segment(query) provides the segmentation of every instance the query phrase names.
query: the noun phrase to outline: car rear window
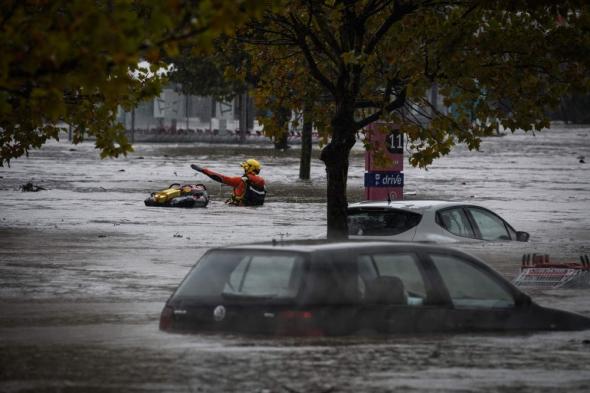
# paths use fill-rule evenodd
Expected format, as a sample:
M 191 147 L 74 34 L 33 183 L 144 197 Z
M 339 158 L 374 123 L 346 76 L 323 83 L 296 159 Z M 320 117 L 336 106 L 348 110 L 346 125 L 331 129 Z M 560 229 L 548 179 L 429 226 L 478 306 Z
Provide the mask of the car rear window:
M 349 235 L 364 236 L 393 236 L 407 231 L 416 226 L 420 221 L 422 216 L 417 213 L 402 210 L 390 209 L 352 209 L 348 211 L 348 219 Z
M 242 300 L 261 298 L 266 300 L 292 298 L 296 296 L 301 284 L 303 269 L 303 257 L 295 253 L 245 253 L 241 251 L 215 251 L 206 254 L 190 272 L 175 293 L 175 297 L 202 299 L 227 299 Z

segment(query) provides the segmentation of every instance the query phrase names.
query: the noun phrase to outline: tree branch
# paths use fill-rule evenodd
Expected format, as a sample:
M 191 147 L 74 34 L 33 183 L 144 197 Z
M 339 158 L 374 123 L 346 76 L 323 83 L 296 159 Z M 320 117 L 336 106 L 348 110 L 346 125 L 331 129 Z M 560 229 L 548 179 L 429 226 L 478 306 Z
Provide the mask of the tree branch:
M 381 41 L 385 35 L 395 23 L 401 20 L 405 16 L 416 10 L 417 6 L 413 4 L 409 5 L 402 6 L 400 0 L 394 0 L 394 9 L 386 19 L 366 45 L 365 52 L 367 54 L 372 54 L 377 46 Z
M 291 14 L 291 18 L 293 22 L 293 27 L 297 36 L 299 45 L 310 68 L 310 72 L 314 78 L 335 96 L 336 96 L 336 88 L 334 84 L 322 73 L 317 64 L 314 58 L 306 38 L 308 34 L 305 30 L 301 25 L 297 23 L 297 18 Z
M 365 119 L 355 122 L 355 131 L 359 130 L 376 121 L 383 116 L 384 113 L 389 113 L 401 108 L 405 105 L 407 94 L 405 86 L 399 93 L 394 101 L 385 106 L 385 108 L 377 111 L 369 116 L 365 117 Z

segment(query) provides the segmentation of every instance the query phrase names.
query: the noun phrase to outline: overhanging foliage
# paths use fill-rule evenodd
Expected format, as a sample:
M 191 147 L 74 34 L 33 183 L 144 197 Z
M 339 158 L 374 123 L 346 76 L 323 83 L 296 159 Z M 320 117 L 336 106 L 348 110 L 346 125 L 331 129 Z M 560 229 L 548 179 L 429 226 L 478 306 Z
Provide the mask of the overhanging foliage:
M 589 89 L 590 45 L 589 6 L 580 1 L 556 2 L 545 1 L 353 0 L 315 2 L 299 0 L 291 2 L 278 12 L 267 13 L 263 19 L 250 24 L 245 37 L 268 70 L 266 77 L 269 84 L 289 78 L 289 83 L 274 83 L 273 96 L 296 98 L 312 95 L 329 98 L 315 120 L 328 126 L 320 128 L 329 142 L 321 153 L 328 174 L 328 237 L 346 237 L 346 185 L 349 152 L 363 128 L 379 119 L 396 124 L 407 135 L 410 164 L 427 167 L 435 158 L 448 153 L 456 143 L 464 143 L 471 149 L 478 149 L 482 137 L 494 133 L 499 126 L 509 129 L 539 130 L 548 126 L 547 109 L 557 105 L 560 98 L 574 87 L 584 90 Z M 432 104 L 427 93 L 434 85 L 444 97 L 444 108 Z
M 0 166 L 41 146 L 49 139 L 57 139 L 64 124 L 72 125 L 75 144 L 88 135 L 94 136 L 102 157 L 124 154 L 132 149 L 122 129 L 115 121 L 118 105 L 130 109 L 141 100 L 158 95 L 162 81 L 145 70 L 137 70 L 140 60 L 147 60 L 156 71 L 163 56 L 176 54 L 180 44 L 189 45 L 201 51 L 209 49 L 212 39 L 222 33 L 231 34 L 235 27 L 251 16 L 258 15 L 276 0 L 265 4 L 252 0 L 227 1 L 203 0 L 144 0 L 140 1 L 116 0 L 56 0 L 48 1 L 26 0 L 7 0 L 0 4 L 0 148 Z

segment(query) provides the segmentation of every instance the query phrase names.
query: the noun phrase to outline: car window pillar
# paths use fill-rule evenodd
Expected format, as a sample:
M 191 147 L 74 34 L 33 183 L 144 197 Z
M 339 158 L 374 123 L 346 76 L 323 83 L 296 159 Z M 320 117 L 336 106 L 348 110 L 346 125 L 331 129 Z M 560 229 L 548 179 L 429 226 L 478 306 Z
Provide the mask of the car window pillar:
M 420 252 L 418 254 L 420 262 L 420 268 L 422 272 L 427 293 L 427 297 L 425 300 L 425 305 L 433 305 L 447 307 L 452 307 L 452 301 L 449 293 L 440 274 L 434 264 L 428 253 Z
M 462 208 L 463 211 L 471 227 L 471 228 L 474 238 L 479 239 L 483 239 L 483 237 L 479 227 L 471 212 L 470 208 L 466 207 L 468 208 Z

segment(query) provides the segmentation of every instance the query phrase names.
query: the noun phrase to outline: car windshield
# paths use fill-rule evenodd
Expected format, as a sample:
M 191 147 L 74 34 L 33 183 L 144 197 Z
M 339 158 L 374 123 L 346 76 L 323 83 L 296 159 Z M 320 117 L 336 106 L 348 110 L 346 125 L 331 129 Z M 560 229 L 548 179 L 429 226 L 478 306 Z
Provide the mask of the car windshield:
M 348 212 L 348 219 L 349 235 L 366 236 L 393 236 L 404 232 L 416 226 L 420 221 L 422 216 L 417 213 L 402 210 L 390 209 L 350 209 Z
M 276 253 L 233 251 L 214 251 L 207 254 L 198 262 L 178 288 L 174 296 L 176 298 L 189 298 L 197 300 L 213 299 L 217 301 L 221 299 L 232 300 L 265 299 L 283 299 L 294 298 L 297 294 L 301 285 L 303 270 L 303 257 L 295 253 Z

